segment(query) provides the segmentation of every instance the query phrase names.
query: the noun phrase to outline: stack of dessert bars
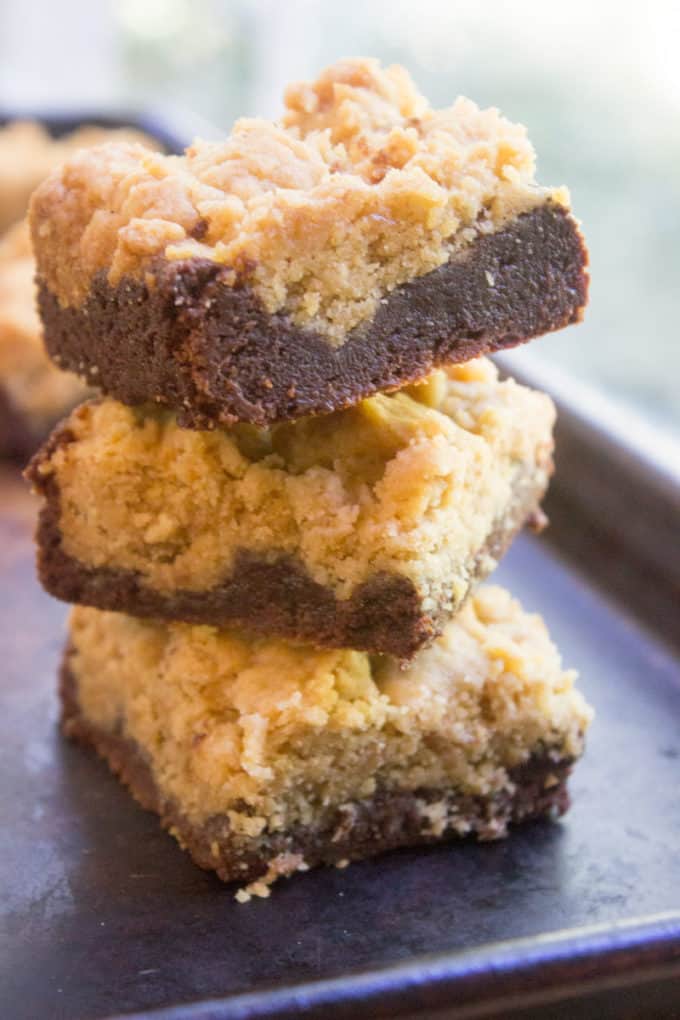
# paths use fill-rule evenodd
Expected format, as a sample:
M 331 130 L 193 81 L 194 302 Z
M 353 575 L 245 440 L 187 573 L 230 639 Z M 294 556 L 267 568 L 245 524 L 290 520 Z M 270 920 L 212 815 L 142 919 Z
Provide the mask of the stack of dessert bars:
M 547 396 L 501 378 L 484 355 L 579 320 L 587 295 L 586 251 L 564 191 L 539 188 L 524 129 L 462 98 L 446 111 L 432 111 L 404 70 L 351 59 L 287 90 L 283 121 L 240 120 L 226 142 L 196 142 L 181 158 L 161 155 L 134 144 L 111 143 L 74 155 L 35 192 L 30 213 L 47 350 L 61 367 L 77 371 L 103 394 L 78 408 L 60 425 L 29 467 L 29 478 L 44 499 L 38 531 L 40 577 L 48 592 L 75 604 L 61 677 L 64 733 L 97 749 L 142 805 L 153 810 L 199 865 L 248 887 L 237 895 L 266 894 L 274 879 L 321 863 L 340 864 L 387 849 L 459 837 L 497 838 L 517 822 L 566 810 L 566 778 L 580 753 L 591 714 L 542 624 L 501 588 L 480 586 L 523 524 L 541 524 L 540 502 L 552 469 L 553 405 Z

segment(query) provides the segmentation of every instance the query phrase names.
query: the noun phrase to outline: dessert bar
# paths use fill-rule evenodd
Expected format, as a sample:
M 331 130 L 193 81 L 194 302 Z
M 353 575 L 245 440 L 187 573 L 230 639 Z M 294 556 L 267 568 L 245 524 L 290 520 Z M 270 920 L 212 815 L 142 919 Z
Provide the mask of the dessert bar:
M 63 728 L 66 734 L 95 748 L 143 806 L 157 812 L 163 823 L 202 868 L 214 869 L 224 881 L 258 882 L 250 891 L 265 894 L 273 879 L 319 864 L 340 864 L 393 848 L 468 836 L 483 840 L 503 837 L 511 824 L 567 809 L 566 779 L 581 751 L 591 712 L 574 685 L 574 674 L 564 669 L 540 617 L 528 614 L 501 588 L 483 586 L 470 600 L 433 646 L 421 653 L 405 671 L 392 659 L 343 650 L 321 650 L 209 627 L 153 622 L 82 607 L 74 609 L 62 675 Z
M 38 530 L 39 573 L 46 590 L 64 600 L 137 615 L 214 624 L 241 622 L 256 630 L 322 645 L 370 650 L 408 658 L 439 631 L 445 619 L 457 611 L 474 584 L 489 573 L 524 522 L 540 524 L 539 504 L 552 470 L 553 404 L 547 396 L 498 377 L 495 367 L 486 358 L 438 371 L 406 392 L 372 397 L 345 411 L 261 430 L 249 425 L 204 431 L 179 428 L 173 415 L 150 406 L 134 410 L 109 398 L 81 406 L 64 422 L 32 462 L 27 475 L 45 499 Z
M 201 428 L 244 421 L 258 426 L 341 409 L 377 392 L 396 389 L 428 375 L 432 369 L 512 346 L 580 319 L 587 297 L 587 254 L 565 190 L 537 186 L 534 153 L 523 128 L 462 98 L 445 110 L 433 110 L 401 67 L 382 69 L 375 60 L 348 60 L 331 66 L 317 80 L 289 87 L 283 121 L 239 120 L 226 141 L 194 143 L 181 157 L 159 155 L 134 144 L 109 144 L 71 156 L 33 195 L 31 219 L 38 266 L 39 299 L 48 351 L 62 367 L 80 372 L 110 395 L 132 406 L 151 400 L 175 410 L 184 425 Z

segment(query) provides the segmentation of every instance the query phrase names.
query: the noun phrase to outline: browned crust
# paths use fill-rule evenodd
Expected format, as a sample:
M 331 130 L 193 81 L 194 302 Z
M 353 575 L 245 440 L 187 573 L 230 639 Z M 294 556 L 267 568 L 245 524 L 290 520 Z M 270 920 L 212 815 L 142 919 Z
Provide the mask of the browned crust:
M 460 832 L 451 826 L 438 836 L 426 831 L 418 804 L 446 801 L 452 815 L 469 826 L 466 834 L 482 841 L 506 836 L 509 826 L 537 817 L 561 815 L 570 807 L 566 782 L 574 763 L 557 752 L 542 749 L 510 773 L 515 788 L 485 798 L 433 789 L 410 791 L 380 791 L 370 798 L 324 811 L 316 827 L 299 827 L 289 832 L 264 835 L 249 839 L 232 835 L 226 816 L 215 816 L 202 826 L 192 825 L 183 815 L 180 806 L 165 799 L 156 785 L 146 756 L 141 748 L 128 738 L 92 725 L 83 715 L 77 699 L 77 683 L 69 665 L 69 652 L 67 648 L 61 671 L 62 728 L 67 737 L 95 749 L 142 807 L 159 814 L 162 826 L 172 832 L 199 867 L 215 871 L 223 881 L 249 882 L 265 875 L 272 860 L 283 854 L 300 855 L 308 867 L 370 857 L 388 850 L 460 838 Z
M 397 288 L 381 303 L 375 318 L 351 331 L 343 345 L 334 349 L 320 334 L 298 327 L 282 312 L 270 316 L 249 286 L 225 286 L 223 268 L 210 260 L 160 261 L 150 268 L 156 282 L 151 290 L 144 281 L 128 278 L 112 289 L 103 271 L 94 278 L 87 300 L 79 308 L 64 307 L 39 277 L 39 300 L 47 349 L 59 366 L 85 374 L 90 382 L 128 405 L 155 401 L 175 409 L 185 427 L 206 428 L 243 421 L 259 425 L 337 410 L 379 391 L 393 390 L 427 375 L 433 368 L 510 347 L 580 320 L 588 296 L 587 252 L 574 218 L 560 206 L 547 202 L 491 235 L 481 236 L 464 252 L 437 269 Z
M 243 549 L 236 556 L 232 572 L 218 587 L 203 591 L 160 592 L 147 585 L 142 575 L 132 570 L 88 566 L 65 552 L 60 527 L 60 493 L 55 474 L 41 475 L 39 466 L 58 448 L 74 440 L 66 426 L 56 430 L 28 467 L 26 476 L 45 499 L 36 530 L 38 575 L 47 592 L 65 601 L 137 616 L 215 625 L 239 624 L 257 632 L 326 647 L 350 648 L 388 654 L 406 660 L 437 636 L 450 613 L 443 606 L 428 613 L 423 610 L 421 594 L 409 578 L 385 572 L 377 573 L 354 590 L 350 598 L 339 600 L 332 589 L 315 582 L 300 562 L 288 554 L 272 562 Z M 516 479 L 513 504 L 505 518 L 498 522 L 469 567 L 474 584 L 486 576 L 490 561 L 499 561 L 525 522 L 537 528 L 543 525 L 538 505 L 545 488 L 536 484 L 533 468 Z M 550 472 L 551 460 L 541 468 Z

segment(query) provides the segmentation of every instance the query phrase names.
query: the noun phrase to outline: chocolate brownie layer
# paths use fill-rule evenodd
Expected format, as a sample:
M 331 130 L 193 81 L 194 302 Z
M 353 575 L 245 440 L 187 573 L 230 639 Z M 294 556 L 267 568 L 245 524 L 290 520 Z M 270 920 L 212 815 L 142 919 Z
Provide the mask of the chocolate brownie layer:
M 447 813 L 459 823 L 435 834 L 427 825 L 422 806 L 442 801 L 441 790 L 381 790 L 370 797 L 330 812 L 319 826 L 300 826 L 291 832 L 269 834 L 253 841 L 249 850 L 232 838 L 228 815 L 216 815 L 203 824 L 192 824 L 174 802 L 163 797 L 156 784 L 146 756 L 133 740 L 91 724 L 80 710 L 75 679 L 69 668 L 68 650 L 61 668 L 60 683 L 63 733 L 69 738 L 95 750 L 143 808 L 159 814 L 163 827 L 171 832 L 199 867 L 216 872 L 223 881 L 251 882 L 266 875 L 269 880 L 320 865 L 330 865 L 369 857 L 398 848 L 436 843 L 466 836 L 482 841 L 503 838 L 511 825 L 545 816 L 556 817 L 566 813 L 570 800 L 566 783 L 574 762 L 548 753 L 538 754 L 511 772 L 513 788 L 485 797 L 451 793 L 447 799 Z
M 481 353 L 507 348 L 579 320 L 587 298 L 587 253 L 575 220 L 562 206 L 549 202 L 519 216 L 494 234 L 479 235 L 466 250 L 438 268 L 396 288 L 381 301 L 376 316 L 352 330 L 338 348 L 312 329 L 298 327 L 286 313 L 269 314 L 256 294 L 246 286 L 226 286 L 222 277 L 227 271 L 211 260 L 158 261 L 150 270 L 155 285 L 130 277 L 111 287 L 103 270 L 95 276 L 83 305 L 64 308 L 39 276 L 39 302 L 48 350 L 59 366 L 77 371 L 106 392 L 131 406 L 151 400 L 175 409 L 183 425 L 200 428 L 240 421 L 261 425 L 345 408 L 376 392 L 395 389 L 426 376 L 434 367 L 469 360 Z

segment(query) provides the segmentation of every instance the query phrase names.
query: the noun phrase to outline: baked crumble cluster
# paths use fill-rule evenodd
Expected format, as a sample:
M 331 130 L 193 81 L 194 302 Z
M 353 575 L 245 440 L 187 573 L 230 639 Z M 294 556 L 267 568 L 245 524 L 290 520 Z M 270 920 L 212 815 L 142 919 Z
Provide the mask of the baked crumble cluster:
M 48 354 L 61 368 L 74 369 L 101 392 L 70 413 L 35 456 L 26 473 L 43 501 L 37 533 L 39 577 L 47 591 L 74 604 L 60 677 L 63 731 L 101 755 L 141 805 L 155 813 L 198 865 L 240 885 L 237 900 L 267 895 L 274 880 L 321 864 L 338 865 L 400 847 L 460 838 L 496 839 L 526 820 L 558 817 L 568 808 L 567 778 L 581 754 L 592 714 L 538 616 L 527 613 L 503 588 L 481 585 L 525 524 L 538 530 L 547 522 L 539 506 L 552 471 L 554 408 L 549 396 L 502 378 L 486 356 L 579 320 L 588 297 L 587 251 L 564 189 L 540 188 L 525 129 L 463 98 L 444 110 L 432 110 L 404 69 L 358 59 L 339 61 L 311 81 L 289 86 L 281 121 L 240 120 L 223 142 L 194 142 L 182 156 L 167 156 L 120 139 L 71 154 L 37 189 L 29 210 L 40 313 Z
M 374 315 L 382 296 L 406 281 L 439 267 L 478 236 L 498 230 L 507 221 L 547 200 L 568 208 L 565 189 L 541 190 L 534 181 L 534 154 L 524 128 L 463 98 L 446 110 L 433 110 L 402 68 L 382 68 L 375 60 L 347 60 L 331 66 L 316 81 L 290 85 L 285 94 L 286 111 L 281 122 L 240 119 L 225 142 L 196 142 L 180 157 L 151 153 L 137 145 L 111 144 L 76 155 L 46 181 L 34 196 L 32 217 L 41 274 L 62 303 L 76 306 L 85 300 L 93 275 L 104 269 L 112 286 L 127 276 L 153 275 L 154 260 L 208 259 L 225 268 L 226 285 L 249 283 L 269 313 L 285 310 L 297 324 L 311 326 L 338 345 L 354 327 Z

